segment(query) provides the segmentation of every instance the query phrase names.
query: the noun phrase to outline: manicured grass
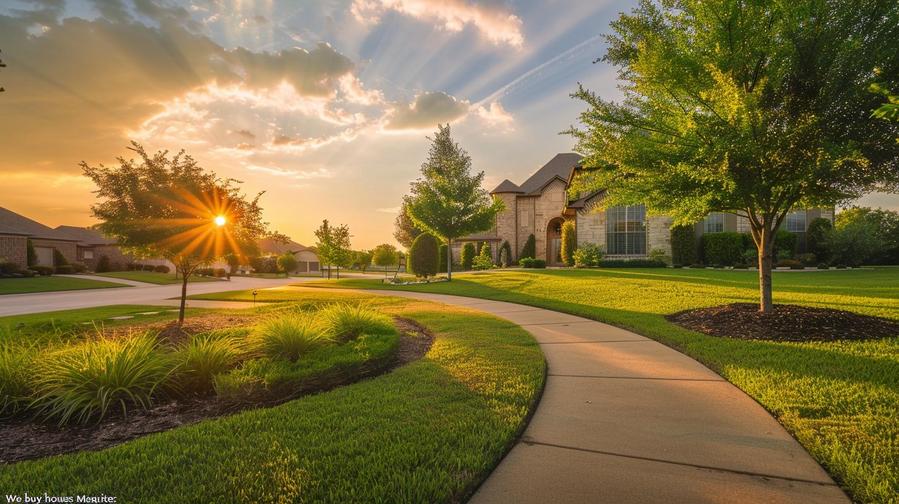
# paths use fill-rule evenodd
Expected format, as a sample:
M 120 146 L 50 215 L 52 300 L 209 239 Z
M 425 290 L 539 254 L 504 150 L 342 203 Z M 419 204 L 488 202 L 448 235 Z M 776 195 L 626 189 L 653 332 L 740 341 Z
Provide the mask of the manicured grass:
M 42 292 L 76 290 L 121 287 L 129 287 L 119 283 L 107 282 L 83 278 L 66 277 L 56 276 L 40 276 L 29 278 L 10 278 L 0 279 L 0 295 Z
M 344 295 L 291 293 L 301 306 L 321 305 L 339 299 L 357 303 L 362 301 L 386 314 L 413 318 L 436 334 L 434 345 L 424 358 L 381 376 L 271 408 L 254 410 L 156 434 L 98 452 L 86 452 L 0 466 L 0 487 L 6 493 L 116 495 L 119 502 L 450 502 L 463 500 L 497 463 L 519 433 L 544 381 L 544 362 L 538 346 L 525 331 L 502 320 L 460 308 L 451 309 L 425 302 L 387 298 L 374 299 L 349 293 Z
M 118 272 L 97 273 L 97 276 L 122 279 L 162 285 L 173 284 L 181 284 L 181 278 L 176 276 L 172 273 L 163 273 L 147 271 L 120 271 Z M 193 275 L 189 278 L 189 282 L 205 282 L 220 281 L 220 279 Z
M 371 281 L 348 279 L 329 286 L 410 290 L 461 295 L 521 303 L 566 312 L 628 328 L 676 348 L 706 364 L 763 404 L 857 500 L 864 502 L 896 502 L 899 491 L 899 337 L 879 341 L 849 342 L 782 343 L 715 338 L 681 328 L 666 321 L 663 315 L 688 309 L 737 302 L 757 302 L 757 276 L 753 272 L 659 269 L 614 269 L 600 270 L 493 271 L 488 273 L 459 275 L 450 283 L 396 287 Z M 775 272 L 774 277 L 774 302 L 842 309 L 899 320 L 899 267 L 855 271 Z

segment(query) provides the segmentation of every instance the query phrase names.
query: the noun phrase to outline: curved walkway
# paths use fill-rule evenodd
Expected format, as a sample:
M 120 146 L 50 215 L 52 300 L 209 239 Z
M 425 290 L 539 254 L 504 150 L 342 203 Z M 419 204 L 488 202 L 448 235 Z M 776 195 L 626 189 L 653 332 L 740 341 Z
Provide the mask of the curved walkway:
M 747 395 L 698 362 L 662 344 L 623 329 L 576 316 L 523 305 L 456 296 L 396 291 L 367 291 L 373 294 L 408 297 L 464 306 L 483 311 L 518 324 L 534 336 L 546 356 L 548 373 L 544 394 L 525 433 L 473 497 L 471 503 L 702 503 L 743 502 L 788 503 L 846 503 L 851 502 L 829 476 L 768 412 Z

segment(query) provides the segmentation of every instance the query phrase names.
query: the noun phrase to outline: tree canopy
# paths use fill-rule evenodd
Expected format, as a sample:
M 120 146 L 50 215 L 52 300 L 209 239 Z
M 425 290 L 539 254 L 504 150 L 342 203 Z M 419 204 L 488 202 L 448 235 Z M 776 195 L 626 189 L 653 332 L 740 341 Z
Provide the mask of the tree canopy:
M 118 167 L 94 166 L 81 162 L 82 172 L 95 183 L 98 202 L 91 207 L 94 216 L 101 221 L 98 227 L 101 232 L 115 239 L 123 249 L 141 257 L 162 257 L 172 262 L 182 276 L 182 299 L 179 322 L 183 322 L 186 291 L 188 278 L 197 268 L 222 258 L 229 253 L 245 256 L 256 253 L 258 240 L 267 236 L 284 242 L 286 237 L 268 230 L 268 224 L 263 221 L 259 200 L 263 192 L 249 200 L 241 193 L 236 180 L 219 178 L 215 173 L 201 168 L 194 159 L 182 151 L 171 157 L 166 150 L 150 155 L 139 143 L 133 142 L 128 149 L 138 155 L 136 160 L 118 157 Z
M 372 249 L 372 263 L 377 266 L 384 267 L 393 266 L 398 264 L 399 258 L 398 251 L 393 245 L 387 244 L 381 244 Z
M 352 260 L 352 252 L 350 248 L 350 241 L 351 235 L 347 225 L 342 225 L 335 227 L 330 225 L 329 221 L 325 218 L 319 228 L 315 230 L 316 242 L 316 252 L 321 264 L 328 266 L 327 277 L 331 279 L 331 266 L 348 267 Z
M 586 166 L 596 167 L 580 176 L 573 191 L 607 189 L 603 206 L 644 203 L 650 213 L 670 215 L 676 224 L 690 224 L 715 211 L 736 213 L 747 219 L 759 252 L 761 310 L 771 308 L 770 272 L 773 238 L 790 208 L 824 206 L 847 202 L 870 190 L 891 190 L 899 186 L 899 148 L 895 141 L 898 125 L 871 117 L 883 100 L 867 89 L 876 77 L 886 88 L 894 89 L 899 81 L 899 56 L 894 46 L 899 34 L 899 5 L 895 1 L 873 0 L 860 9 L 855 3 L 823 0 L 799 0 L 792 2 L 757 2 L 681 0 L 656 2 L 643 0 L 637 8 L 613 21 L 604 61 L 617 67 L 623 99 L 615 103 L 581 87 L 574 95 L 589 106 L 579 117 L 584 127 L 571 129 Z
M 504 208 L 500 199 L 492 200 L 486 190 L 482 188 L 484 172 L 472 173 L 470 156 L 452 139 L 449 125 L 439 125 L 430 147 L 428 158 L 421 166 L 421 177 L 411 184 L 411 194 L 405 197 L 404 202 L 408 216 L 416 226 L 450 243 L 453 239 L 489 229 L 494 225 L 496 214 Z M 452 279 L 452 247 L 448 246 L 447 268 L 448 278 Z
M 404 200 L 395 221 L 395 226 L 394 237 L 403 247 L 410 248 L 416 238 L 425 231 L 416 226 L 412 219 L 408 215 L 408 203 Z

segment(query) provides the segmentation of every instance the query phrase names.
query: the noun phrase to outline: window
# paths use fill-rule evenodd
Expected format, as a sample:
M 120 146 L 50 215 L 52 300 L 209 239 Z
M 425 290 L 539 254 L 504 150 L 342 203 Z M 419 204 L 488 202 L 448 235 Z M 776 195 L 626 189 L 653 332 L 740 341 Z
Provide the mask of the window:
M 724 231 L 724 214 L 719 212 L 714 212 L 716 213 L 711 213 L 704 219 L 703 224 L 703 229 L 704 233 L 715 233 Z
M 520 213 L 519 219 L 520 227 L 523 228 L 528 228 L 530 225 L 529 212 L 526 210 L 521 210 Z
M 611 255 L 646 255 L 646 244 L 645 205 L 612 207 L 607 210 L 607 221 L 606 225 L 607 241 L 607 252 Z
M 737 232 L 742 233 L 750 233 L 751 231 L 749 220 L 747 217 L 739 216 L 737 218 Z
M 92 259 L 94 258 L 94 254 L 93 250 L 84 250 L 83 253 L 83 258 L 86 259 Z
M 795 233 L 801 233 L 806 231 L 806 210 L 800 210 L 798 211 L 792 211 L 787 214 L 786 219 L 786 230 Z

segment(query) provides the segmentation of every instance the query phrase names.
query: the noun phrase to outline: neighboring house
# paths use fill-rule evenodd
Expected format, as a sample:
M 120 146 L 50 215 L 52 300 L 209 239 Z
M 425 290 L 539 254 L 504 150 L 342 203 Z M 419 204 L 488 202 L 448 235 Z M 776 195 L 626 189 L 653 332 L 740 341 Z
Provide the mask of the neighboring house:
M 291 253 L 297 258 L 298 264 L 297 269 L 289 273 L 311 273 L 320 271 L 320 263 L 315 249 L 300 244 L 293 241 L 289 241 L 285 243 L 267 238 L 259 241 L 259 245 L 260 251 L 264 254 L 282 255 L 285 253 Z
M 560 265 L 561 225 L 568 220 L 575 222 L 578 246 L 589 243 L 599 245 L 610 258 L 644 258 L 653 250 L 660 250 L 666 255 L 671 256 L 671 218 L 666 216 L 648 216 L 643 205 L 612 207 L 598 211 L 597 205 L 604 195 L 604 191 L 597 191 L 573 200 L 569 199 L 568 190 L 580 167 L 581 156 L 574 153 L 562 153 L 555 156 L 519 186 L 506 179 L 489 193 L 504 202 L 506 208 L 498 215 L 493 229 L 454 241 L 454 257 L 458 258 L 461 247 L 466 242 L 490 242 L 494 260 L 498 260 L 499 246 L 503 241 L 508 241 L 516 261 L 529 235 L 535 235 L 537 258 L 546 260 L 549 265 Z M 732 214 L 714 213 L 696 225 L 697 238 L 706 233 L 727 231 L 750 232 L 746 219 Z M 833 220 L 833 210 L 810 209 L 793 211 L 787 217 L 782 229 L 800 234 L 799 247 L 804 248 L 804 234 L 809 223 L 818 216 Z
M 119 269 L 134 261 L 133 257 L 122 252 L 114 239 L 106 237 L 96 229 L 64 225 L 56 227 L 54 231 L 61 236 L 66 236 L 78 240 L 76 244 L 76 260 L 86 265 L 89 270 L 95 270 L 97 263 L 102 256 L 106 256 L 109 260 L 112 269 Z

